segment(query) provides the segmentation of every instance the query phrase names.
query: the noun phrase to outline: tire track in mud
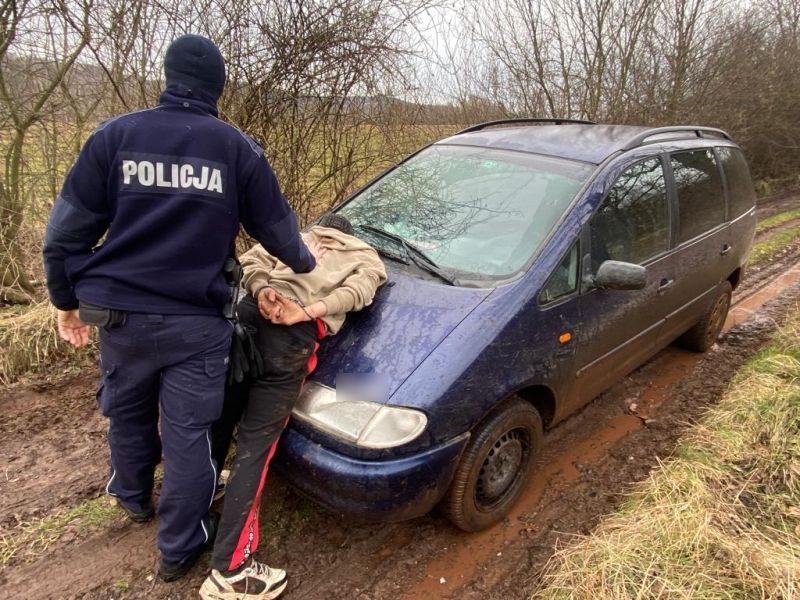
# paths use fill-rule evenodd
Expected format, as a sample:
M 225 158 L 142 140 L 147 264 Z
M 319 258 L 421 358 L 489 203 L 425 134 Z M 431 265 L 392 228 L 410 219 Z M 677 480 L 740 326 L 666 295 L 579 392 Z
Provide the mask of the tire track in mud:
M 129 580 L 132 570 L 148 565 L 150 573 L 155 573 L 157 565 L 156 542 L 156 524 L 152 522 L 143 526 L 133 526 L 128 522 L 121 519 L 110 527 L 97 534 L 54 552 L 45 552 L 37 562 L 21 567 L 17 567 L 0 579 L 0 598 L 74 598 L 97 587 L 99 582 L 109 583 Z M 142 594 L 137 597 L 166 598 L 166 596 Z M 104 594 L 105 599 L 119 596 Z
M 107 468 L 105 460 L 108 453 L 105 444 L 106 421 L 99 412 L 92 397 L 94 378 L 82 375 L 63 382 L 47 391 L 16 386 L 2 391 L 0 401 L 0 532 L 62 508 L 71 506 L 81 499 L 96 496 L 104 484 L 103 478 Z
M 780 213 L 788 211 L 799 207 L 800 203 L 800 196 L 797 190 L 776 194 L 771 196 L 758 199 L 756 203 L 756 208 L 758 219 L 762 220 Z

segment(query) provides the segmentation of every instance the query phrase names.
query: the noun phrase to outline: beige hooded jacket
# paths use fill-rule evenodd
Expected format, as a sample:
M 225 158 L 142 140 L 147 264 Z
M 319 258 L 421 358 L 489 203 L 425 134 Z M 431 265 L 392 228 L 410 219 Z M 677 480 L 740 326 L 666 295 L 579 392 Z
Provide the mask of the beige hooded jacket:
M 267 252 L 261 245 L 257 245 L 242 255 L 240 259 L 243 269 L 243 285 L 255 298 L 262 288 L 269 286 L 286 297 L 306 306 L 321 300 L 327 308 L 327 315 L 322 317 L 329 335 L 337 334 L 343 323 L 347 312 L 360 310 L 371 303 L 377 290 L 387 279 L 385 268 L 376 251 L 363 241 L 334 228 L 315 226 L 301 235 L 307 244 L 318 239 L 328 251 L 318 262 L 316 268 L 308 273 L 295 273 L 289 267 Z

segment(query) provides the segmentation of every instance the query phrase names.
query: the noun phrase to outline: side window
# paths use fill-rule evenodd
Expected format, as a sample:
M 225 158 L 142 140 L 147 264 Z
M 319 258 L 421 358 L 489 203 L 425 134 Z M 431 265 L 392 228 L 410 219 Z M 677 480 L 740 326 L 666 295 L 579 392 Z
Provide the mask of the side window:
M 540 304 L 544 305 L 566 296 L 576 291 L 578 284 L 578 244 L 575 243 L 560 264 L 556 268 L 545 285 L 540 295 Z
M 717 149 L 728 186 L 730 219 L 733 219 L 746 212 L 755 205 L 755 194 L 747 163 L 741 151 L 735 148 L 722 147 Z
M 712 151 L 708 149 L 676 153 L 670 156 L 677 192 L 679 216 L 679 241 L 682 242 L 693 238 L 715 227 L 723 222 L 725 217 L 725 203 L 720 173 Z
M 666 185 L 662 164 L 659 158 L 653 158 L 634 164 L 621 174 L 593 217 L 590 224 L 592 267 L 594 273 L 604 260 L 615 260 L 639 264 L 669 248 L 669 226 Z

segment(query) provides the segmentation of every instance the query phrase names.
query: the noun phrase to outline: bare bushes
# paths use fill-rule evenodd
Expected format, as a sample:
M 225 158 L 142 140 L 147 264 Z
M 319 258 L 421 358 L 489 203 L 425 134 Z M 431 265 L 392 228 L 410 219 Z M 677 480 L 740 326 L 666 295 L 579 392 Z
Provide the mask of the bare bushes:
M 467 64 L 459 75 L 466 93 L 494 100 L 509 114 L 586 118 L 602 122 L 649 125 L 700 124 L 721 127 L 729 131 L 745 150 L 763 194 L 780 187 L 800 186 L 797 173 L 800 169 L 800 122 L 797 118 L 797 107 L 800 103 L 800 0 L 769 0 L 740 4 L 714 0 L 545 0 L 538 2 L 510 0 L 497 6 L 493 19 L 479 18 L 485 8 L 477 1 L 471 34 L 484 49 L 479 65 Z

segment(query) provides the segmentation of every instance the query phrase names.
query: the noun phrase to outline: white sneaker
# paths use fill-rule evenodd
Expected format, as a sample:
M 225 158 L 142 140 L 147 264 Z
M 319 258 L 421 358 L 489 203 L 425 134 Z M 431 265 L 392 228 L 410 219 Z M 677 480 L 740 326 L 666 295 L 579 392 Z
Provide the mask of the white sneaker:
M 237 574 L 226 578 L 220 571 L 213 569 L 211 573 L 204 581 L 199 591 L 200 597 L 206 600 L 271 600 L 278 597 L 285 589 L 287 582 L 286 571 L 279 569 L 271 568 L 265 564 L 252 560 L 251 564 Z

